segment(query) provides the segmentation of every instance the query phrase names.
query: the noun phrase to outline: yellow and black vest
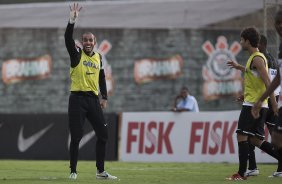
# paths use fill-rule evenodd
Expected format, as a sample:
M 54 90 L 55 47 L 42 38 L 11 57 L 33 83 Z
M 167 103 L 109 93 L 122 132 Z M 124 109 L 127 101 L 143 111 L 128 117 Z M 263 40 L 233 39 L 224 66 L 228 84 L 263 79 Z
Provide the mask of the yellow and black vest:
M 265 91 L 266 89 L 266 87 L 262 79 L 256 70 L 251 70 L 251 64 L 255 56 L 256 57 L 262 57 L 266 66 L 266 70 L 268 71 L 268 66 L 267 61 L 265 57 L 262 53 L 258 52 L 254 52 L 249 58 L 247 62 L 246 67 L 244 74 L 244 101 L 248 103 L 252 103 L 253 104 L 258 101 L 258 100 Z M 262 103 L 265 105 L 267 104 L 267 99 Z
M 71 88 L 70 90 L 73 91 L 91 91 L 97 95 L 98 95 L 99 91 L 99 75 L 101 66 L 101 62 L 99 53 L 96 52 L 93 56 L 89 56 L 84 53 L 84 51 L 81 51 L 81 56 L 79 64 L 75 67 L 74 68 L 70 67 Z

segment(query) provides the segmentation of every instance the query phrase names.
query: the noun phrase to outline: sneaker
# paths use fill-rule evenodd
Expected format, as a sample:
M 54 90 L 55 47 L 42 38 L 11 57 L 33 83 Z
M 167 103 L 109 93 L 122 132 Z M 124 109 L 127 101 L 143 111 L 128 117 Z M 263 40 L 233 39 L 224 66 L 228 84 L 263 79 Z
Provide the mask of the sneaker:
M 70 174 L 69 179 L 74 180 L 76 180 L 77 176 L 77 173 L 74 173 L 74 172 Z
M 115 176 L 110 175 L 110 174 L 105 171 L 104 171 L 100 173 L 97 172 L 96 175 L 96 179 L 105 179 L 114 180 L 118 178 Z
M 248 177 L 251 176 L 255 176 L 259 175 L 259 170 L 257 169 L 249 170 L 249 169 L 245 172 L 244 176 Z
M 238 181 L 243 180 L 247 180 L 247 177 L 245 176 L 243 177 L 237 173 L 234 174 L 230 177 L 225 179 L 228 180 Z
M 282 172 L 275 172 L 270 176 L 268 177 L 282 177 Z

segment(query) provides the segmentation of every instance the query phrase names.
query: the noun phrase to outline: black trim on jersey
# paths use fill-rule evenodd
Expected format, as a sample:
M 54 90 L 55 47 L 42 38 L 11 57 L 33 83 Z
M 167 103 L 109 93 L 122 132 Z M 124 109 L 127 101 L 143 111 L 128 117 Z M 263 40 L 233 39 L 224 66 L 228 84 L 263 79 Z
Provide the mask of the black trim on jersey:
M 79 63 L 81 58 L 82 51 L 79 47 L 78 50 L 75 45 L 75 41 L 73 40 L 73 36 L 74 24 L 72 24 L 68 23 L 65 33 L 64 38 L 65 36 L 65 44 L 70 57 L 71 62 L 71 66 L 72 68 L 76 67 Z M 102 57 L 100 53 L 98 53 L 100 57 L 100 65 L 101 67 L 99 75 L 99 86 L 101 94 L 103 99 L 107 99 L 107 92 L 106 81 L 105 76 L 104 69 L 102 69 L 103 64 L 102 63 Z
M 65 33 L 65 44 L 70 57 L 71 63 L 71 67 L 73 68 L 77 66 L 79 64 L 81 56 L 81 49 L 77 50 L 77 49 L 75 45 L 75 41 L 73 39 L 73 34 L 74 24 L 72 24 L 68 23 Z
M 264 61 L 266 60 L 262 57 L 263 56 L 257 55 L 255 56 L 254 56 L 250 64 L 250 70 L 255 70 L 256 69 L 255 67 L 254 69 L 252 65 L 255 57 L 261 57 L 263 60 L 266 67 L 266 62 L 268 61 Z
M 280 43 L 279 48 L 279 50 L 278 59 L 282 59 L 282 43 Z
M 104 69 L 102 69 L 100 70 L 99 79 L 99 85 L 102 98 L 107 100 L 107 92 L 106 81 L 105 76 Z
M 100 53 L 98 53 L 100 58 L 100 62 L 101 68 L 99 76 L 99 85 L 102 98 L 103 99 L 107 100 L 107 89 L 105 75 L 104 69 L 102 69 L 103 67 L 102 57 Z
M 102 56 L 100 53 L 98 53 L 100 58 L 100 67 L 102 68 L 103 67 Z
M 273 56 L 266 50 L 265 52 L 262 52 L 265 56 L 267 60 L 268 64 L 268 68 L 274 69 L 278 70 L 278 64 L 277 60 L 275 60 Z

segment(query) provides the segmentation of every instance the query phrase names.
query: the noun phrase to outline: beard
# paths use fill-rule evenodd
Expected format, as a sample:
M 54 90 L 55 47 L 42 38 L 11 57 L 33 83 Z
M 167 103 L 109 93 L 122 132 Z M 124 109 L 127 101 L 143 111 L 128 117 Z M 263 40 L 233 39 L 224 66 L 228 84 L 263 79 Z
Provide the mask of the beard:
M 93 52 L 93 48 L 91 49 L 89 49 L 83 48 L 83 51 L 87 54 L 91 54 Z

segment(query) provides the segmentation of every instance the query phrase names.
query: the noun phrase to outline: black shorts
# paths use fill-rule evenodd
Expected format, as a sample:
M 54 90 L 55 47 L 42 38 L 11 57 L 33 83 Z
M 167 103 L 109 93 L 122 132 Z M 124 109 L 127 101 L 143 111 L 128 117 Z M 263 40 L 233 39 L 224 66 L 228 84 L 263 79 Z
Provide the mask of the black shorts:
M 274 131 L 278 132 L 278 133 L 282 134 L 282 106 L 279 110 L 279 115 L 278 120 L 275 125 L 274 127 Z
M 108 137 L 107 123 L 105 121 L 103 111 L 102 111 L 98 96 L 92 94 L 87 92 L 71 92 L 69 99 L 68 115 L 69 119 L 69 127 L 72 139 L 81 139 L 83 135 L 84 124 L 86 119 L 86 117 L 93 128 L 97 137 L 97 138 L 102 140 L 107 141 Z
M 251 113 L 252 106 L 243 106 L 239 117 L 238 126 L 236 133 L 251 136 L 256 136 L 260 139 L 263 140 L 264 138 L 264 126 L 266 115 L 268 109 L 266 108 L 261 108 L 260 115 L 261 116 L 257 119 L 254 118 Z
M 273 113 L 271 102 L 269 97 L 268 102 L 269 110 L 267 112 L 266 119 L 265 124 L 266 122 L 267 127 L 274 127 L 277 121 L 278 121 L 278 118 L 275 114 L 274 116 L 274 111 Z M 279 95 L 275 97 L 276 99 L 276 101 L 278 101 Z

